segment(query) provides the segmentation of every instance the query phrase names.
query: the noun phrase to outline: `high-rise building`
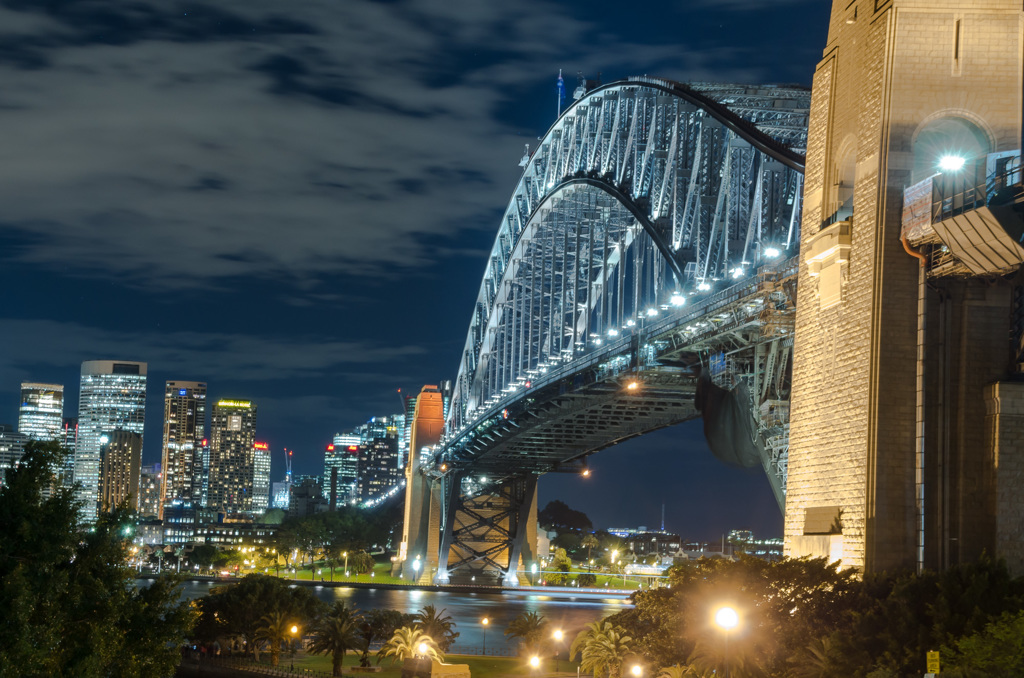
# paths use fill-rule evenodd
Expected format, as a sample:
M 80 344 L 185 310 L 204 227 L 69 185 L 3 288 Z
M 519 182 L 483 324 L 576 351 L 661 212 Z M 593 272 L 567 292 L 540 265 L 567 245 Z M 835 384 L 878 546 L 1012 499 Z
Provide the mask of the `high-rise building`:
M 142 466 L 140 472 L 138 513 L 143 518 L 156 518 L 160 509 L 161 489 L 162 484 L 161 475 L 161 464 L 156 464 Z
M 211 420 L 209 486 L 208 507 L 225 513 L 254 512 L 255 454 L 255 431 L 257 407 L 250 401 L 223 399 L 213 405 Z
M 62 486 L 68 488 L 72 488 L 74 481 L 74 472 L 75 454 L 77 442 L 78 418 L 64 418 L 62 424 L 62 431 L 59 439 L 67 455 L 64 460 L 60 481 Z
M 24 454 L 24 446 L 28 439 L 24 433 L 15 431 L 14 426 L 10 425 L 0 424 L 0 486 L 4 485 L 7 471 L 17 466 Z
M 142 440 L 141 434 L 123 430 L 116 430 L 100 435 L 100 503 L 103 510 L 109 511 L 128 500 L 130 510 L 137 511 L 139 507 Z
M 177 499 L 193 500 L 201 493 L 202 441 L 205 437 L 207 384 L 202 382 L 167 381 L 165 387 L 162 463 L 161 518 L 163 517 L 163 504 Z
M 61 434 L 63 413 L 63 385 L 27 382 L 22 382 L 21 387 L 21 402 L 19 410 L 18 430 L 30 439 L 44 441 L 58 440 Z
M 362 442 L 361 434 L 357 431 L 335 434 L 333 443 L 327 446 L 325 453 L 324 464 L 325 469 L 323 484 L 324 491 L 329 495 L 331 491 L 332 469 L 337 469 L 337 495 L 336 499 L 338 504 L 350 503 L 358 499 L 358 476 L 360 447 Z
M 399 422 L 404 420 L 404 414 L 371 418 L 362 428 L 362 443 L 360 447 L 358 477 L 358 501 L 362 503 L 381 497 L 394 487 L 400 484 L 404 474 L 399 465 L 399 447 L 400 443 Z
M 75 481 L 78 485 L 78 498 L 83 502 L 82 517 L 85 522 L 93 522 L 97 516 L 99 497 L 100 465 L 100 436 L 119 429 L 143 436 L 144 430 L 147 371 L 147 364 L 142 362 L 116 361 L 87 361 L 82 363 L 79 408 L 79 423 L 75 456 Z
M 270 491 L 271 457 L 268 443 L 255 442 L 253 451 L 254 467 L 253 494 L 253 513 L 265 513 L 269 507 Z

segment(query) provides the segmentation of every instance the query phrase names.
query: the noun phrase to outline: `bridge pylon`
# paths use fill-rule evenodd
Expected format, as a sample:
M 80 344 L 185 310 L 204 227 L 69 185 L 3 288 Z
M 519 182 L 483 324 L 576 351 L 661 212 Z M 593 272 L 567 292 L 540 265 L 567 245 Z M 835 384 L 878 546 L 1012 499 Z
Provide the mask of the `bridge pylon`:
M 439 491 L 430 478 L 421 472 L 424 451 L 439 442 L 444 426 L 444 405 L 442 392 L 437 386 L 429 385 L 423 387 L 417 399 L 413 417 L 407 463 L 405 471 L 406 486 L 403 531 L 396 568 L 401 572 L 403 578 L 429 584 L 437 567 L 437 558 L 440 535 L 440 498 Z

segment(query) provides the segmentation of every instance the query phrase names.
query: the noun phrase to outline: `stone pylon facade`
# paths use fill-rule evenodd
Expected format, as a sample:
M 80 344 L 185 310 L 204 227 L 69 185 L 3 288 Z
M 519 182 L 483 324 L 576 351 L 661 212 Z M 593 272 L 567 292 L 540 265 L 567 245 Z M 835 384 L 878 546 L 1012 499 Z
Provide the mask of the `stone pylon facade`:
M 1010 476 L 998 477 L 997 460 L 1019 469 L 1021 393 L 1014 386 L 992 386 L 1014 371 L 1010 336 L 1013 279 L 930 279 L 901 241 L 903 189 L 935 173 L 940 153 L 984 154 L 1020 148 L 1023 9 L 1020 0 L 835 0 L 826 47 L 814 76 L 806 167 L 795 343 L 785 534 L 787 555 L 825 555 L 866 572 L 920 566 L 941 568 L 997 549 L 1006 555 L 1020 540 L 1020 517 L 998 507 L 1009 499 Z

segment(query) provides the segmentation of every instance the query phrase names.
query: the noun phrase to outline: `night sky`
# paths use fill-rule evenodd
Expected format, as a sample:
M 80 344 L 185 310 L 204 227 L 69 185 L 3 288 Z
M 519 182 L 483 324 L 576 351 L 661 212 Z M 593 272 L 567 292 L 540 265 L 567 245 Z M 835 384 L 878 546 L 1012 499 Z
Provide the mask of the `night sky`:
M 274 450 L 274 480 L 283 474 L 283 447 L 294 448 L 297 474 L 320 472 L 323 447 L 335 433 L 400 408 L 398 393 L 455 377 L 473 303 L 498 223 L 521 171 L 517 161 L 555 119 L 557 70 L 561 68 L 571 95 L 578 70 L 607 82 L 643 73 L 683 81 L 809 84 L 826 38 L 829 0 L 715 0 L 553 3 L 536 0 L 323 1 L 218 0 L 207 4 L 124 0 L 0 0 L 0 418 L 15 424 L 21 380 L 64 383 L 66 417 L 76 414 L 80 363 L 92 359 L 140 360 L 150 363 L 144 463 L 159 461 L 164 380 L 207 380 L 211 398 L 250 398 L 259 404 L 257 436 Z M 556 497 L 589 514 L 596 526 L 657 526 L 665 503 L 667 528 L 691 538 L 716 539 L 729 528 L 752 528 L 761 536 L 780 536 L 782 520 L 762 472 L 726 469 L 710 455 L 696 422 L 633 440 L 592 457 L 592 478 L 549 475 L 540 480 L 540 505 Z

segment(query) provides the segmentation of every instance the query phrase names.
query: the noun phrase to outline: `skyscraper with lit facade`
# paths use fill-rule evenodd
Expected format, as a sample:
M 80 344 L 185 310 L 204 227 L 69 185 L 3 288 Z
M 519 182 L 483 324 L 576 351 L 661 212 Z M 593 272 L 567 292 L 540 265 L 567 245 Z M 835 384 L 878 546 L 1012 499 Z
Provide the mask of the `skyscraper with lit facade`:
M 205 437 L 207 384 L 203 382 L 167 381 L 165 385 L 163 443 L 161 467 L 163 471 L 162 480 L 160 517 L 163 517 L 163 505 L 176 499 L 189 500 L 197 499 L 201 493 L 203 458 L 202 441 Z
M 362 503 L 379 498 L 401 483 L 404 474 L 399 465 L 400 425 L 404 420 L 404 414 L 373 418 L 360 428 L 362 436 L 362 443 L 360 447 L 358 475 L 358 501 Z
M 254 512 L 256 404 L 250 401 L 221 399 L 212 406 L 210 442 L 209 494 L 207 502 L 209 508 L 226 513 Z
M 106 512 L 128 500 L 130 510 L 137 511 L 140 504 L 140 475 L 141 469 L 142 435 L 131 431 L 117 430 L 100 435 L 100 506 Z
M 19 409 L 18 431 L 33 440 L 47 441 L 60 440 L 63 415 L 63 385 L 28 382 L 23 382 L 21 386 L 21 403 Z
M 100 496 L 100 436 L 116 430 L 130 431 L 142 437 L 144 432 L 147 368 L 147 363 L 124 361 L 87 361 L 82 363 L 79 408 L 79 421 L 75 455 L 75 481 L 78 485 L 78 497 L 82 502 L 82 519 L 88 523 L 96 520 Z
M 0 424 L 0 486 L 4 486 L 6 479 L 6 473 L 19 463 L 24 453 L 24 446 L 28 439 L 27 435 L 14 430 L 14 426 Z
M 268 443 L 255 442 L 253 452 L 254 473 L 253 488 L 253 513 L 264 513 L 269 508 L 270 494 L 271 456 Z
M 161 464 L 157 463 L 150 465 L 142 466 L 140 472 L 138 514 L 144 518 L 156 518 L 160 509 L 161 490 L 162 482 Z
M 71 488 L 74 482 L 74 472 L 75 454 L 77 443 L 78 420 L 76 416 L 72 418 L 64 418 L 62 422 L 62 428 L 59 440 L 67 453 L 61 473 L 60 483 L 62 487 Z
M 335 435 L 333 444 L 328 445 L 325 452 L 324 464 L 325 468 L 323 486 L 326 495 L 330 497 L 332 469 L 337 469 L 337 504 L 351 503 L 358 500 L 358 477 L 360 448 L 362 440 L 358 430 L 354 432 L 339 433 Z

